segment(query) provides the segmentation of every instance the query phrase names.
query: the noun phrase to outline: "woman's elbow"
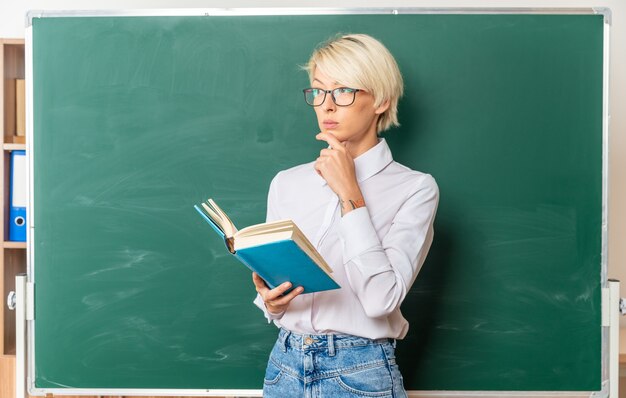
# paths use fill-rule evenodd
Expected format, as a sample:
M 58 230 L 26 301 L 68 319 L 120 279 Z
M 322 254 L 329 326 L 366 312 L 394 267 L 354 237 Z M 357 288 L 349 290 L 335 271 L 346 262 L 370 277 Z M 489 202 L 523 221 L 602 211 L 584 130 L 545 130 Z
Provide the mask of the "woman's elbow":
M 365 307 L 365 311 L 366 315 L 370 318 L 376 319 L 377 318 L 383 318 L 389 316 L 395 309 L 396 308 L 384 307 Z
M 392 313 L 399 307 L 400 303 L 400 298 L 395 295 L 386 295 L 381 298 L 378 295 L 378 299 L 371 299 L 363 306 L 365 314 L 370 318 L 381 318 L 389 316 Z
M 386 317 L 398 309 L 402 301 L 406 294 L 406 289 L 401 279 L 392 273 L 387 273 L 376 278 L 371 278 L 358 286 L 354 291 L 367 317 L 372 318 L 379 318 Z

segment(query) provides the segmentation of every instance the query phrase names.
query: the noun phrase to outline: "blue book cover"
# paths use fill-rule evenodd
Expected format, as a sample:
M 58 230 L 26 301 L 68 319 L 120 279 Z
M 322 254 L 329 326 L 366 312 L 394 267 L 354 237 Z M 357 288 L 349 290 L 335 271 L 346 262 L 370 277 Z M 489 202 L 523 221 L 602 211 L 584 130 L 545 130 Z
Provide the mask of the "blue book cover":
M 291 220 L 286 220 L 256 225 L 237 231 L 231 220 L 215 202 L 210 200 L 194 207 L 201 216 L 224 241 L 229 251 L 246 266 L 264 279 L 268 286 L 272 289 L 281 284 L 288 281 L 292 283 L 293 289 L 301 285 L 304 289 L 303 294 L 341 288 L 330 275 L 332 271 L 305 236 Z
M 340 288 L 338 284 L 324 272 L 292 239 L 279 241 L 237 250 L 235 256 L 252 270 L 261 276 L 272 289 L 287 281 L 292 283 L 293 288 L 300 286 L 304 288 L 303 293 L 309 293 Z

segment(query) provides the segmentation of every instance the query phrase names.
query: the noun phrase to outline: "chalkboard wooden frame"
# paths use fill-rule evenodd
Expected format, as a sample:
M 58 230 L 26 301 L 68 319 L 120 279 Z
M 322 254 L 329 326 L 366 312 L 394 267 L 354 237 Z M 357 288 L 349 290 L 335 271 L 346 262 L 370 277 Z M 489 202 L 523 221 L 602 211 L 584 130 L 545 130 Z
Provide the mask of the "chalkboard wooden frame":
M 351 14 L 529 14 L 569 14 L 592 15 L 602 14 L 605 18 L 604 30 L 603 93 L 602 183 L 602 242 L 601 281 L 602 287 L 606 287 L 607 277 L 607 250 L 608 134 L 608 44 L 610 21 L 610 12 L 606 9 L 531 9 L 525 8 L 505 9 L 501 8 L 487 9 L 431 9 L 409 8 L 375 8 L 370 9 L 267 9 L 223 10 L 218 9 L 202 10 L 178 10 L 99 12 L 30 12 L 27 30 L 27 74 L 29 82 L 33 82 L 32 47 L 32 18 L 108 16 L 114 17 L 127 16 L 223 16 L 250 15 L 328 15 Z M 260 396 L 260 390 L 199 390 L 157 389 L 111 389 L 49 388 L 39 389 L 34 387 L 35 374 L 34 327 L 31 321 L 28 330 L 29 353 L 28 372 L 32 383 L 28 391 L 34 395 L 56 394 L 105 395 L 143 395 Z M 35 251 L 30 242 L 33 242 L 34 216 L 37 209 L 33 206 L 32 193 L 29 208 L 29 227 L 28 276 L 30 281 L 34 280 L 35 270 Z M 507 396 L 597 396 L 598 392 L 564 392 L 543 391 L 531 392 L 501 393 Z M 32 84 L 27 88 L 29 117 L 28 134 L 28 154 L 33 153 L 33 88 Z M 463 396 L 463 391 L 435 392 L 431 391 L 425 392 L 411 391 L 410 396 Z M 606 365 L 608 358 L 606 336 L 602 334 L 602 363 Z M 30 192 L 33 192 L 34 171 L 33 157 L 30 156 Z M 606 390 L 606 377 L 603 373 L 602 395 Z M 485 392 L 486 397 L 499 394 L 498 392 Z

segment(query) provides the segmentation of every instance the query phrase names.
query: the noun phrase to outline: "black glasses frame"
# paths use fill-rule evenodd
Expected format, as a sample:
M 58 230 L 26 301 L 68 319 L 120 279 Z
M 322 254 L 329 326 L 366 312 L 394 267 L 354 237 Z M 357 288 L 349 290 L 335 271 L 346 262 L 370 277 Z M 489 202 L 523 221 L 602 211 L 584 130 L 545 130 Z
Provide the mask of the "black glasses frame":
M 356 93 L 360 91 L 365 91 L 361 89 L 356 89 L 348 87 L 340 87 L 330 90 L 325 90 L 318 88 L 307 88 L 303 89 L 304 99 L 307 104 L 313 107 L 321 106 L 325 101 L 327 94 L 331 93 L 331 97 L 336 106 L 344 107 L 352 105 L 354 102 L 356 97 Z M 335 93 L 339 90 L 343 90 L 346 89 L 353 90 L 353 97 L 352 101 L 348 104 L 342 105 L 338 104 L 335 97 Z M 320 104 L 316 105 L 312 104 L 307 101 L 307 92 L 312 90 L 318 90 L 324 92 L 324 96 Z

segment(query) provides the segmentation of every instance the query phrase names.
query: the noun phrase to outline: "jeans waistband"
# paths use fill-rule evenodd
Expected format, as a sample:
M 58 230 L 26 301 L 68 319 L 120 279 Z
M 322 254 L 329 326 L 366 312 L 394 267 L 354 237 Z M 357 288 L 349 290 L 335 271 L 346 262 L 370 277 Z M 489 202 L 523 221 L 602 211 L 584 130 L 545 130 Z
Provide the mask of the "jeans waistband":
M 289 347 L 296 350 L 328 350 L 330 356 L 335 355 L 335 350 L 343 348 L 389 343 L 395 348 L 395 339 L 386 338 L 372 339 L 357 336 L 342 334 L 298 334 L 281 328 L 279 334 L 278 339 L 284 352 Z

